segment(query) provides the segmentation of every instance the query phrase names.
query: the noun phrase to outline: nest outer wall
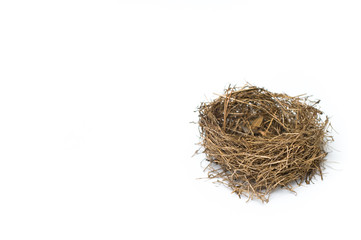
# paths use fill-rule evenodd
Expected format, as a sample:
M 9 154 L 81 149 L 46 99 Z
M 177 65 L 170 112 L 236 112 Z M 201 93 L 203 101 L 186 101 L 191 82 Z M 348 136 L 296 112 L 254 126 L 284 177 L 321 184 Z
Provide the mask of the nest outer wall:
M 321 118 L 322 112 L 316 107 L 319 102 L 312 102 L 306 97 L 301 96 L 291 97 L 285 94 L 273 93 L 264 89 L 247 84 L 243 88 L 229 87 L 215 100 L 201 104 L 198 109 L 199 113 L 199 125 L 201 141 L 201 145 L 209 163 L 207 167 L 208 177 L 222 183 L 231 188 L 232 192 L 240 196 L 245 196 L 249 199 L 259 199 L 263 202 L 268 202 L 270 194 L 278 188 L 285 188 L 293 192 L 294 183 L 300 185 L 304 182 L 309 184 L 316 175 L 320 175 L 322 180 L 322 172 L 327 152 L 325 148 L 328 142 L 333 140 L 328 134 L 328 128 L 329 124 L 328 117 Z

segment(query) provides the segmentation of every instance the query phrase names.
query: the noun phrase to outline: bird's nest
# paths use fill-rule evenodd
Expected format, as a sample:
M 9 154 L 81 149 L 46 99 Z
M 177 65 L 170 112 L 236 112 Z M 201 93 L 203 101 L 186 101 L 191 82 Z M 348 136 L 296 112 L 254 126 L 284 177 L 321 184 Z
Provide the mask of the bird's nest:
M 285 94 L 273 93 L 262 88 L 248 85 L 241 88 L 230 87 L 214 101 L 202 103 L 199 108 L 199 125 L 201 136 L 201 145 L 209 163 L 207 167 L 209 178 L 215 179 L 231 188 L 233 192 L 240 196 L 244 195 L 251 199 L 257 198 L 264 202 L 268 202 L 270 193 L 280 187 L 293 191 L 294 183 L 299 185 L 304 182 L 309 183 L 316 175 L 320 175 L 322 180 L 322 170 L 327 153 L 325 149 L 327 142 L 332 140 L 327 131 L 329 125 L 327 117 L 321 118 L 322 113 L 316 106 L 318 102 L 313 102 L 302 96 L 291 97 Z

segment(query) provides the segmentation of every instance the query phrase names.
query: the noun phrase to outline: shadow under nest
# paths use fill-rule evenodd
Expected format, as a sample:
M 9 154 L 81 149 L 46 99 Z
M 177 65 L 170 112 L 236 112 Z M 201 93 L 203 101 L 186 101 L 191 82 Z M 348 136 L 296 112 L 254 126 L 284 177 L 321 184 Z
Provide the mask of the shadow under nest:
M 296 183 L 300 185 L 304 182 L 309 183 L 315 175 L 322 175 L 323 164 L 327 153 L 325 149 L 327 142 L 333 140 L 328 134 L 328 117 L 324 122 L 321 118 L 322 112 L 316 106 L 318 102 L 313 102 L 302 96 L 292 97 L 285 94 L 272 93 L 262 88 L 247 85 L 242 88 L 229 87 L 223 94 L 213 101 L 201 104 L 199 108 L 199 125 L 201 137 L 201 145 L 206 156 L 206 160 L 210 162 L 207 167 L 209 178 L 215 179 L 229 187 L 240 197 L 244 195 L 250 199 L 258 198 L 263 202 L 268 202 L 270 193 L 280 187 L 294 192 L 292 184 Z

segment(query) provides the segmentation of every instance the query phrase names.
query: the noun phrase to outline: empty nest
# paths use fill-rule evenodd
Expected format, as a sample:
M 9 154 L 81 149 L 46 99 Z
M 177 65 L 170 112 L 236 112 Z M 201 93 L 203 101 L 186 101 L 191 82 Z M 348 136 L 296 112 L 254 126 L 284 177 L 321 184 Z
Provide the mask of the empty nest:
M 327 153 L 325 147 L 328 141 L 332 140 L 327 131 L 329 125 L 327 116 L 323 121 L 321 118 L 322 112 L 315 106 L 319 103 L 311 101 L 306 97 L 301 96 L 291 97 L 285 94 L 273 93 L 262 88 L 247 85 L 242 88 L 228 87 L 223 94 L 213 101 L 201 104 L 199 108 L 199 125 L 201 137 L 201 145 L 209 163 L 207 167 L 208 177 L 224 184 L 240 197 L 244 195 L 251 199 L 257 198 L 264 202 L 268 202 L 270 193 L 281 187 L 294 192 L 293 187 L 305 182 L 309 184 L 316 175 L 320 175 L 322 180 L 322 170 Z

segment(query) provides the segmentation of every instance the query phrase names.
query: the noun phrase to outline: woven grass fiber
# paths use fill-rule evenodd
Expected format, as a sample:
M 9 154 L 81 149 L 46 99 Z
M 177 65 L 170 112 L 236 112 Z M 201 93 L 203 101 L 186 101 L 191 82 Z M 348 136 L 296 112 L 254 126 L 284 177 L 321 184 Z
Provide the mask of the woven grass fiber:
M 268 202 L 271 193 L 278 188 L 284 188 L 294 192 L 294 187 L 303 183 L 309 184 L 316 175 L 320 175 L 322 180 L 322 173 L 327 152 L 325 148 L 328 142 L 333 140 L 328 131 L 329 123 L 328 117 L 321 118 L 322 113 L 317 107 L 318 102 L 311 101 L 303 95 L 292 97 L 285 94 L 273 93 L 264 89 L 247 84 L 243 88 L 229 87 L 216 99 L 210 102 L 201 103 L 198 109 L 199 113 L 199 125 L 202 149 L 209 163 L 207 167 L 208 177 L 224 184 L 240 197 L 245 196 L 249 199 L 259 199 L 263 202 Z

